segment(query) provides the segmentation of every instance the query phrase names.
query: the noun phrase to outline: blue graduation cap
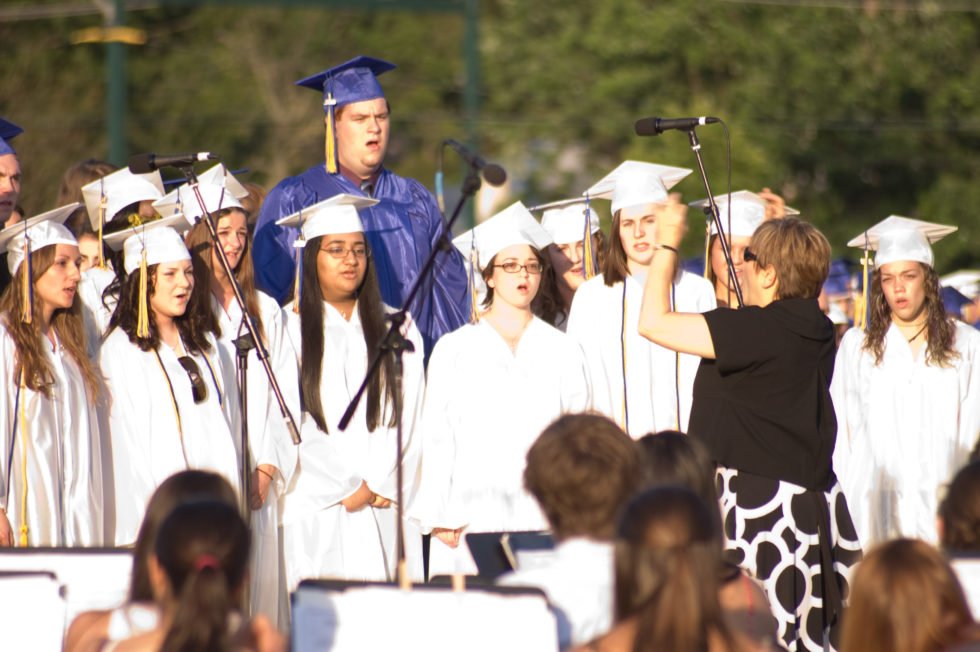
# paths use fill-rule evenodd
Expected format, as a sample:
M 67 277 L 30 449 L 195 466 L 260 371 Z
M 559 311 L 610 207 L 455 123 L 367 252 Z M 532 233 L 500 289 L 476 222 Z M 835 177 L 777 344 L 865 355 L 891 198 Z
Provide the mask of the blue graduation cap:
M 955 288 L 950 286 L 941 286 L 941 295 L 946 311 L 958 319 L 963 320 L 962 308 L 973 302 L 968 297 Z
M 296 82 L 296 85 L 313 89 L 323 93 L 323 108 L 328 117 L 326 124 L 326 159 L 327 171 L 332 174 L 337 172 L 335 127 L 334 116 L 335 109 L 356 102 L 384 97 L 384 93 L 377 79 L 378 75 L 396 68 L 394 64 L 368 56 L 359 56 L 344 63 Z
M 0 118 L 0 155 L 12 154 L 16 154 L 15 150 L 7 142 L 24 131 L 22 128 L 6 120 Z

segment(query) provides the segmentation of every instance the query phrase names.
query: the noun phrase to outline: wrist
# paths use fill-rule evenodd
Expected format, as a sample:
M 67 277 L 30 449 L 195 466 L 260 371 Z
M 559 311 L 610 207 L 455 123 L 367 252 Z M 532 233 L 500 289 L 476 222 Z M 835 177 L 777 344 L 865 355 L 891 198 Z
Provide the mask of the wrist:
M 674 246 L 667 244 L 657 244 L 654 248 L 656 252 L 661 250 L 671 252 L 676 255 L 679 255 L 679 252 L 676 246 Z

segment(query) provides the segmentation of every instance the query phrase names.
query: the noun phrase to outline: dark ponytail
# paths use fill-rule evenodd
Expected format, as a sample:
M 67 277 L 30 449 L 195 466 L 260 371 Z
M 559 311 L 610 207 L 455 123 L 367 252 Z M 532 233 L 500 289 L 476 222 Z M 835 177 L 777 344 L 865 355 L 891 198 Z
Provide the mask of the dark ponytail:
M 164 652 L 217 652 L 229 649 L 229 616 L 235 610 L 245 580 L 249 551 L 249 534 L 246 526 L 235 507 L 218 501 L 202 501 L 181 504 L 166 518 L 160 528 L 155 547 L 155 555 L 166 576 L 176 603 L 173 620 L 160 649 Z

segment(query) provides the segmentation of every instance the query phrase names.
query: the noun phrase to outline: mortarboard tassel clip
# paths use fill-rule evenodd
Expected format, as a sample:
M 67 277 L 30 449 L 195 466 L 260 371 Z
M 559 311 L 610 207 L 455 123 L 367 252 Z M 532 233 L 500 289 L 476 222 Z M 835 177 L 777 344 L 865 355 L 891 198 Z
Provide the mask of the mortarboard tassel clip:
M 328 93 L 327 97 L 324 101 L 324 105 L 327 109 L 325 155 L 327 173 L 334 174 L 338 172 L 338 164 L 336 158 L 335 110 L 335 106 L 337 102 L 332 93 Z
M 591 229 L 591 206 L 588 194 L 586 194 L 586 198 L 585 207 L 583 211 L 584 221 L 583 252 L 583 258 L 582 271 L 584 279 L 588 280 L 594 277 L 598 273 L 597 264 L 597 259 L 594 250 Z
M 148 291 L 148 269 L 145 246 L 142 252 L 142 256 L 139 268 L 140 277 L 139 284 L 139 299 L 137 329 L 137 337 L 146 338 L 150 336 L 149 324 Z

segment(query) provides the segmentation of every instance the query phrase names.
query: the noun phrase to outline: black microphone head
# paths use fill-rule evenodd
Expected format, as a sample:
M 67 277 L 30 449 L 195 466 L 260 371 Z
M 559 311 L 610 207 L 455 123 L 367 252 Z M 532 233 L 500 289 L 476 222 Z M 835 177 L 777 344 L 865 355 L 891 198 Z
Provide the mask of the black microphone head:
M 658 135 L 663 132 L 657 128 L 657 124 L 660 118 L 654 117 L 637 120 L 635 124 L 635 133 L 639 136 L 649 136 Z
M 487 162 L 483 169 L 483 175 L 486 182 L 493 186 L 501 186 L 506 182 L 507 176 L 506 171 L 501 166 Z
M 151 153 L 146 153 L 144 154 L 137 154 L 130 157 L 128 161 L 128 167 L 131 172 L 135 174 L 144 174 L 156 171 L 157 169 L 154 164 L 155 155 Z

